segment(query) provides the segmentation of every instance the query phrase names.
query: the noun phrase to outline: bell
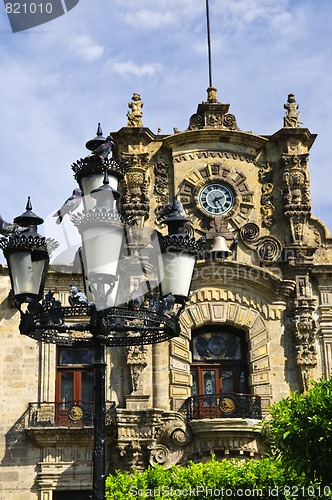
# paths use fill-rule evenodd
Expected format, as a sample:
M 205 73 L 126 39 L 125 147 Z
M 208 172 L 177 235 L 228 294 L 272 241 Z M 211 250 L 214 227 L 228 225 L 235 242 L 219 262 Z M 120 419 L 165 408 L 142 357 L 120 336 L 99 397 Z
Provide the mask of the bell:
M 211 259 L 216 260 L 223 260 L 228 257 L 232 254 L 232 251 L 228 248 L 226 240 L 223 236 L 215 236 L 212 248 L 208 253 Z

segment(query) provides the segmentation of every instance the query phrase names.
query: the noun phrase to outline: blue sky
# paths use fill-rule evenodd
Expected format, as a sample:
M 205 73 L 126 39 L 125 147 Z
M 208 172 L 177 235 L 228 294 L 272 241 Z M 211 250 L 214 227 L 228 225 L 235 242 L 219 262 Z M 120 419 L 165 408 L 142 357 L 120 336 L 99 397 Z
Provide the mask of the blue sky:
M 12 34 L 3 3 L 0 6 L 0 46 L 1 76 L 0 80 L 1 154 L 0 213 L 8 221 L 24 211 L 27 195 L 31 196 L 34 211 L 45 219 L 54 212 L 76 187 L 70 167 L 73 161 L 86 155 L 85 142 L 95 135 L 97 122 L 101 122 L 105 134 L 126 125 L 126 115 L 133 91 L 140 93 L 144 104 L 143 124 L 156 133 L 159 127 L 164 135 L 172 132 L 174 127 L 184 131 L 199 102 L 205 100 L 208 83 L 205 0 L 82 0 L 67 14 L 36 28 Z M 260 134 L 272 134 L 282 127 L 284 111 L 283 107 L 289 93 L 294 93 L 300 108 L 302 125 L 319 135 L 311 151 L 310 162 L 313 214 L 322 218 L 332 232 L 331 167 L 330 151 L 332 120 L 332 46 L 331 42 L 332 0 L 210 0 L 213 71 L 213 83 L 218 89 L 218 100 L 231 104 L 230 111 L 236 115 L 238 125 L 242 130 Z

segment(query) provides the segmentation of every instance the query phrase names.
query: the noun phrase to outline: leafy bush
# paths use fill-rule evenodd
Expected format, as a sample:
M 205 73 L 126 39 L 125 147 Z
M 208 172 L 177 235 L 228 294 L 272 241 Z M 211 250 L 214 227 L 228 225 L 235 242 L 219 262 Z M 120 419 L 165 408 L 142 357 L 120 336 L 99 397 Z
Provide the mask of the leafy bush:
M 296 498 L 301 499 L 332 498 L 329 488 L 323 489 L 317 484 L 313 485 L 306 484 L 304 474 L 298 474 L 292 469 L 284 468 L 280 460 L 272 458 L 267 458 L 260 460 L 237 461 L 225 459 L 219 462 L 213 458 L 209 463 L 196 463 L 190 462 L 188 466 L 174 467 L 166 471 L 160 466 L 151 467 L 140 473 L 135 471 L 131 474 L 117 471 L 114 476 L 108 476 L 106 484 L 107 494 L 106 499 L 122 500 L 135 498 L 142 499 L 154 498 L 159 499 L 183 498 L 188 499 L 203 499 L 259 497 L 264 500 L 271 500 L 271 498 L 284 499 Z
M 312 382 L 312 388 L 305 394 L 294 393 L 290 396 L 273 405 L 270 409 L 271 419 L 263 422 L 263 434 L 270 441 L 272 452 L 279 457 L 285 467 L 290 467 L 305 474 L 308 481 L 317 479 L 325 485 L 330 485 L 332 477 L 332 380 L 321 380 L 317 382 Z

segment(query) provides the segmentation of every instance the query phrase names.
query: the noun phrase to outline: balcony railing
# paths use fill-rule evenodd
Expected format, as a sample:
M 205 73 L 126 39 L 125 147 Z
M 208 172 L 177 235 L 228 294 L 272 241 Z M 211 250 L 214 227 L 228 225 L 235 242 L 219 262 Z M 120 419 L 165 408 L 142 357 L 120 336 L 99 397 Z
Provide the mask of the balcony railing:
M 94 410 L 94 402 L 79 401 L 56 402 L 29 403 L 28 416 L 28 427 L 58 427 L 62 426 L 67 427 L 78 427 L 93 426 Z M 106 417 L 115 406 L 115 402 L 106 402 Z
M 262 419 L 261 405 L 261 400 L 260 396 L 249 394 L 225 393 L 221 393 L 217 394 L 203 395 L 188 397 L 185 403 L 185 409 L 188 420 L 199 419 L 228 418 L 243 418 Z

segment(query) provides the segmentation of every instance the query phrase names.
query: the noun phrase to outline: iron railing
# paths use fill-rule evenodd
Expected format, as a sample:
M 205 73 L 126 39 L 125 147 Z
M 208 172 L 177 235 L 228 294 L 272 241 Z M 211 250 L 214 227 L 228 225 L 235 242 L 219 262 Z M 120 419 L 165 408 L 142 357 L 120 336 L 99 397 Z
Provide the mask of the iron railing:
M 29 403 L 27 427 L 78 427 L 93 426 L 94 412 L 94 403 L 85 401 L 75 400 L 76 401 L 58 402 L 53 402 Z M 106 412 L 109 413 L 115 406 L 115 402 L 106 402 Z
M 222 392 L 224 393 L 206 395 L 192 396 L 188 398 L 185 403 L 185 407 L 186 415 L 188 420 L 199 419 L 228 418 L 243 418 L 262 419 L 261 405 L 261 397 L 253 394 L 246 394 L 230 393 Z

